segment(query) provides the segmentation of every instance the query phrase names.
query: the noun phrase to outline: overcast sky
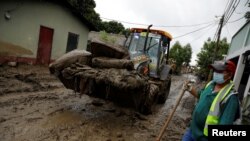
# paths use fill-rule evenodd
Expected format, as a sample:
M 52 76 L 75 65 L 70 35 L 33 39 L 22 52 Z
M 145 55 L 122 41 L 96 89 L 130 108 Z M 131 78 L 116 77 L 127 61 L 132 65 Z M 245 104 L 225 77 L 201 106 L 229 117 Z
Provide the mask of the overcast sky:
M 103 21 L 109 21 L 109 19 L 112 19 L 122 23 L 126 28 L 139 27 L 143 27 L 147 28 L 146 24 L 147 25 L 153 24 L 152 29 L 161 29 L 169 32 L 174 38 L 171 43 L 172 45 L 178 40 L 183 46 L 190 42 L 193 52 L 191 64 L 195 64 L 196 55 L 200 52 L 204 42 L 210 37 L 213 39 L 215 34 L 218 27 L 218 22 L 220 18 L 223 14 L 227 5 L 229 0 L 95 0 L 96 4 L 95 11 L 100 14 Z M 250 0 L 240 0 L 240 2 L 230 19 L 228 20 L 233 23 L 228 23 L 223 27 L 222 31 L 221 38 L 227 37 L 229 43 L 233 35 L 239 30 L 241 26 L 245 24 L 245 18 L 238 21 L 234 21 L 244 16 L 245 12 L 250 9 L 247 4 Z M 189 27 L 165 27 L 168 26 L 176 26 L 195 25 L 201 23 L 209 23 L 197 26 Z M 204 29 L 182 37 L 176 38 L 175 37 L 197 30 L 204 27 Z

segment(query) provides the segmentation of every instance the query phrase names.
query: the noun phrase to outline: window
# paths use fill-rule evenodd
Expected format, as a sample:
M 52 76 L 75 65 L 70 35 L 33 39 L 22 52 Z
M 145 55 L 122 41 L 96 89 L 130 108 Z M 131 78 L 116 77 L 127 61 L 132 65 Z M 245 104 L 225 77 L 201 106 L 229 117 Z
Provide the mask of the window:
M 69 32 L 68 35 L 68 39 L 67 44 L 66 53 L 71 51 L 77 48 L 78 44 L 79 36 L 80 35 L 76 34 Z

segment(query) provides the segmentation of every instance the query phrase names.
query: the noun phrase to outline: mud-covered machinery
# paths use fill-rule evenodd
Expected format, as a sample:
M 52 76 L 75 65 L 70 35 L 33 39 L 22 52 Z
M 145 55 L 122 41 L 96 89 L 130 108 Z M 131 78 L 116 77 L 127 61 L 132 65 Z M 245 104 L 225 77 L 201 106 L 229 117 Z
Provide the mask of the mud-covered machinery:
M 113 101 L 119 105 L 133 107 L 138 111 L 144 114 L 148 114 L 152 112 L 152 106 L 158 103 L 164 104 L 169 94 L 171 82 L 171 73 L 172 73 L 170 65 L 168 65 L 168 61 L 170 42 L 172 38 L 170 34 L 161 30 L 151 30 L 149 25 L 148 29 L 138 28 L 132 28 L 130 34 L 127 38 L 124 47 L 114 45 L 97 40 L 91 41 L 89 45 L 89 51 L 77 50 L 72 51 L 64 55 L 51 64 L 50 65 L 50 72 L 58 77 L 65 87 L 90 96 L 97 97 Z

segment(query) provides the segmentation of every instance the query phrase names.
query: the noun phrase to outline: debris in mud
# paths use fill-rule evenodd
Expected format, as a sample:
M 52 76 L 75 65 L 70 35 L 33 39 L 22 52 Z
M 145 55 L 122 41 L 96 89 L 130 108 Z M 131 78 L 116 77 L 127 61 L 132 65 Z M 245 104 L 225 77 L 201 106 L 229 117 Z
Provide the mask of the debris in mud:
M 92 59 L 92 66 L 96 68 L 108 68 L 123 69 L 133 70 L 134 69 L 134 65 L 132 61 L 131 60 L 123 59 L 110 58 L 104 57 L 96 57 Z
M 98 100 L 93 100 L 92 103 L 94 106 L 102 106 L 104 103 L 102 101 Z
M 115 116 L 118 117 L 126 115 L 126 113 L 122 110 L 117 111 L 115 112 Z
M 16 62 L 8 62 L 8 64 L 7 62 L 8 66 L 12 67 L 16 67 L 18 63 Z
M 0 118 L 0 123 L 7 121 L 6 120 L 5 118 L 1 117 Z
M 60 109 L 55 110 L 47 114 L 48 115 L 50 116 L 55 114 L 55 113 L 64 111 L 64 108 L 60 108 Z
M 114 108 L 107 108 L 102 111 L 104 111 L 112 113 L 115 113 L 116 111 L 116 109 Z
M 141 114 L 137 112 L 135 112 L 135 115 L 138 119 L 143 120 L 147 120 L 146 116 Z
M 29 118 L 25 120 L 28 122 L 34 122 L 38 120 L 43 119 L 42 117 L 32 117 L 34 118 Z
M 80 53 L 80 51 L 77 51 L 79 55 L 75 55 L 76 50 L 72 51 L 61 57 L 51 64 L 50 65 L 50 72 L 56 75 L 66 88 L 71 89 L 77 92 L 81 93 L 81 95 L 86 94 L 90 96 L 112 101 L 122 106 L 128 107 L 132 107 L 136 110 L 144 114 L 152 114 L 152 104 L 160 103 L 158 99 L 161 99 L 164 103 L 168 95 L 166 91 L 170 89 L 170 83 L 166 80 L 151 78 L 146 75 L 141 74 L 136 70 L 134 70 L 134 64 L 132 60 L 129 60 L 129 53 L 127 48 L 110 45 L 99 41 L 93 41 L 90 43 L 91 49 L 90 47 L 91 52 Z M 80 61 L 79 58 L 83 58 Z
M 84 65 L 85 64 L 89 64 L 90 58 L 91 53 L 88 52 L 84 50 L 76 50 L 78 49 L 68 52 L 70 53 L 65 54 L 59 58 L 54 62 L 50 64 L 49 69 L 51 73 L 56 75 L 57 77 L 63 69 L 68 67 L 69 66 L 74 63 L 80 63 Z
M 117 132 L 117 137 L 120 138 L 122 137 L 122 133 L 121 132 Z
M 33 90 L 36 91 L 41 90 L 39 89 L 44 89 L 44 88 L 40 83 L 35 80 L 34 79 L 34 78 L 36 74 L 35 73 L 31 73 L 29 74 L 17 74 L 16 73 L 15 78 L 26 83 L 31 83 L 33 86 Z

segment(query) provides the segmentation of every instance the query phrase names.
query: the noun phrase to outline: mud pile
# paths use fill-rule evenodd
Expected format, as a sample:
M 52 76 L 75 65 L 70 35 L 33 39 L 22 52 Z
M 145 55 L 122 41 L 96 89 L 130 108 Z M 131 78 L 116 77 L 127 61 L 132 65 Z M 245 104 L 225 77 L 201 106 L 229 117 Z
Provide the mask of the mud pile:
M 129 60 L 129 54 L 127 49 L 122 47 L 110 45 L 99 41 L 92 41 L 90 45 L 91 53 L 86 51 L 80 50 L 75 50 L 68 53 L 58 59 L 50 65 L 50 72 L 58 77 L 65 87 L 73 90 L 82 94 L 85 94 L 114 101 L 124 106 L 134 107 L 138 110 L 142 112 L 149 113 L 151 112 L 151 106 L 161 86 L 160 83 L 158 87 L 158 85 L 149 81 L 149 77 L 139 74 L 134 68 L 133 60 Z M 139 108 L 146 107 L 142 109 Z

